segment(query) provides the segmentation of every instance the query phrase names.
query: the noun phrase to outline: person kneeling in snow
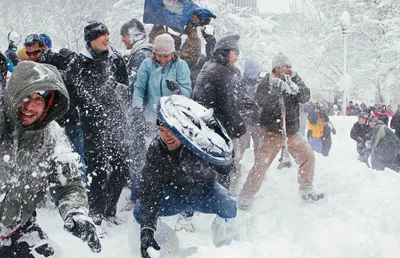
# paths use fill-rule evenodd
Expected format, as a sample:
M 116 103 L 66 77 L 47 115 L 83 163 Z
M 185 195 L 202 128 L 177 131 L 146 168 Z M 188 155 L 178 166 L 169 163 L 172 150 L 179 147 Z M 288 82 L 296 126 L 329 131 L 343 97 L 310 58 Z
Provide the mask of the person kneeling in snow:
M 168 97 L 162 97 L 158 104 L 157 124 L 159 131 L 159 136 L 155 137 L 149 147 L 139 186 L 139 198 L 134 207 L 134 217 L 141 226 L 140 233 L 141 257 L 150 257 L 148 251 L 149 247 L 171 254 L 178 254 L 180 247 L 168 248 L 165 239 L 177 241 L 176 235 L 171 228 L 172 236 L 165 236 L 165 228 L 169 227 L 160 221 L 159 216 L 172 216 L 183 212 L 194 211 L 217 215 L 212 225 L 212 229 L 214 237 L 214 244 L 219 247 L 230 243 L 232 239 L 238 235 L 238 227 L 235 219 L 237 212 L 236 201 L 228 190 L 217 182 L 219 173 L 229 173 L 230 169 L 220 169 L 232 162 L 232 153 L 233 147 L 232 142 L 219 122 L 212 113 L 212 109 L 207 110 L 199 104 L 183 96 L 175 95 Z
M 94 224 L 86 215 L 87 201 L 79 170 L 79 155 L 73 152 L 67 137 L 62 129 L 54 120 L 60 117 L 69 109 L 69 96 L 57 68 L 51 65 L 25 61 L 17 65 L 4 93 L 4 108 L 0 114 L 0 193 L 1 197 L 0 210 L 0 257 L 41 257 L 47 257 L 58 254 L 36 221 L 36 210 L 38 206 L 45 198 L 47 187 L 50 187 L 50 192 L 64 221 L 64 229 L 85 241 L 93 252 L 101 252 L 101 245 Z
M 371 139 L 365 142 L 365 147 L 371 150 L 371 164 L 372 168 L 378 170 L 382 170 L 386 167 L 398 172 L 400 171 L 400 140 L 396 136 L 393 131 L 389 128 L 380 120 L 375 116 L 371 115 L 369 119 L 369 125 L 372 129 L 371 134 Z

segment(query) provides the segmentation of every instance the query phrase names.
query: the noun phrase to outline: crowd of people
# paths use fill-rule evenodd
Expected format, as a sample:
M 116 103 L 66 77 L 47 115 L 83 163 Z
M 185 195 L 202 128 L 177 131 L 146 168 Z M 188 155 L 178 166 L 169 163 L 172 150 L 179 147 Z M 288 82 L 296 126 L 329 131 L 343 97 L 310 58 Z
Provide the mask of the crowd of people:
M 131 205 L 137 228 L 137 241 L 142 257 L 150 257 L 149 248 L 175 254 L 179 248 L 169 248 L 162 231 L 168 227 L 159 217 L 179 214 L 178 228 L 196 231 L 190 221 L 194 212 L 216 214 L 212 229 L 215 246 L 227 245 L 238 236 L 237 208 L 244 210 L 251 209 L 253 201 L 271 164 L 279 153 L 289 153 L 298 165 L 298 189 L 300 198 L 307 202 L 315 202 L 323 198 L 324 194 L 315 190 L 313 183 L 315 168 L 315 151 L 328 157 L 332 142 L 331 137 L 336 131 L 326 112 L 317 103 L 302 107 L 307 114 L 307 137 L 300 133 L 301 115 L 300 106 L 310 101 L 311 93 L 299 74 L 294 71 L 290 59 L 281 52 L 273 57 L 270 71 L 261 79 L 262 66 L 255 60 L 245 59 L 243 74 L 235 65 L 240 55 L 239 34 L 230 34 L 217 39 L 212 28 L 203 25 L 200 31 L 206 43 L 206 55 L 201 54 L 201 42 L 195 21 L 190 22 L 180 34 L 164 26 L 154 26 L 148 35 L 140 20 L 133 19 L 124 23 L 120 30 L 121 40 L 130 54 L 123 56 L 109 44 L 110 34 L 106 24 L 91 20 L 84 28 L 85 47 L 78 53 L 65 48 L 53 52 L 51 39 L 45 34 L 31 34 L 25 38 L 22 49 L 17 49 L 20 38 L 15 31 L 9 34 L 9 46 L 4 55 L 0 53 L 0 88 L 2 98 L 0 120 L 1 146 L 1 187 L 0 226 L 1 234 L 0 257 L 34 257 L 36 253 L 45 257 L 53 256 L 55 251 L 36 221 L 36 210 L 45 198 L 48 188 L 64 222 L 64 229 L 85 241 L 93 252 L 101 252 L 101 244 L 97 229 L 105 222 L 118 225 L 123 222 L 117 217 L 117 204 L 123 188 L 129 184 L 131 189 Z M 358 112 L 359 121 L 355 125 L 350 136 L 356 141 L 361 160 L 372 155 L 372 167 L 378 169 L 388 167 L 397 170 L 397 163 L 389 162 L 398 159 L 400 115 L 398 110 L 391 121 L 396 135 L 380 121 L 385 117 L 377 106 L 377 114 Z M 253 141 L 255 161 L 242 187 L 240 183 L 242 155 Z M 27 242 L 24 237 L 37 231 L 38 238 Z M 340 108 L 333 106 L 332 112 L 338 116 Z

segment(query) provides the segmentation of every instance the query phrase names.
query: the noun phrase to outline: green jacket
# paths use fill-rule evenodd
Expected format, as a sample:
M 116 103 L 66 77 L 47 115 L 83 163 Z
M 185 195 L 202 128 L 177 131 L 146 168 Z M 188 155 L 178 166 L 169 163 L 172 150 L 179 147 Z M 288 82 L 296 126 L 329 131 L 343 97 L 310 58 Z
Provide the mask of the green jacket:
M 69 109 L 69 96 L 58 70 L 54 66 L 26 61 L 17 65 L 4 93 L 4 119 L 2 123 L 0 146 L 0 235 L 7 236 L 30 219 L 38 204 L 43 201 L 48 187 L 64 220 L 68 212 L 79 210 L 86 213 L 87 201 L 79 171 L 79 155 L 73 152 L 69 141 L 63 130 L 54 120 L 60 117 Z M 29 94 L 41 90 L 55 90 L 54 100 L 45 117 L 40 123 L 27 127 L 22 127 L 16 116 L 19 103 Z
M 376 124 L 372 129 L 371 142 L 371 147 L 374 148 L 383 148 L 387 149 L 398 148 L 400 145 L 400 141 L 391 129 L 384 125 L 383 121 L 378 120 Z

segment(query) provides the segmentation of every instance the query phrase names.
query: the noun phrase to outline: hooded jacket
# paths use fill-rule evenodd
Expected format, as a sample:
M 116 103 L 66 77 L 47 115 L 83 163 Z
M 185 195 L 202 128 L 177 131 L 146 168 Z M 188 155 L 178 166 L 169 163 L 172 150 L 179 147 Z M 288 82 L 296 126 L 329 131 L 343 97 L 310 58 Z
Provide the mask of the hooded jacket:
M 377 120 L 376 125 L 372 128 L 371 135 L 371 146 L 372 148 L 389 150 L 392 151 L 399 152 L 400 148 L 400 141 L 391 129 L 384 125 L 383 121 Z
M 133 91 L 133 84 L 135 81 L 137 72 L 140 66 L 145 59 L 152 56 L 153 52 L 153 45 L 152 45 L 148 43 L 148 38 L 140 40 L 133 45 L 129 55 L 129 58 L 127 63 L 127 67 L 128 73 L 130 77 L 130 85 L 132 85 L 132 93 Z
M 61 128 L 54 120 L 61 116 L 68 110 L 69 102 L 68 94 L 60 75 L 55 67 L 47 64 L 41 64 L 29 61 L 18 63 L 4 94 L 4 111 L 5 125 L 1 132 L 0 155 L 0 192 L 1 196 L 0 215 L 0 228 L 2 237 L 10 234 L 29 220 L 40 202 L 44 200 L 47 189 L 50 185 L 53 197 L 63 219 L 73 209 L 79 209 L 86 208 L 87 202 L 79 170 L 79 156 L 73 152 L 68 139 Z M 53 103 L 42 121 L 26 128 L 21 125 L 17 117 L 18 104 L 31 93 L 42 90 L 52 90 L 56 92 Z
M 192 98 L 199 103 L 207 108 L 213 108 L 215 114 L 231 138 L 238 138 L 246 132 L 246 127 L 242 118 L 240 115 L 238 101 L 235 95 L 235 89 L 240 82 L 240 76 L 235 67 L 229 64 L 229 57 L 223 55 L 221 51 L 217 52 L 214 52 L 214 57 L 205 63 L 197 78 Z
M 66 122 L 67 128 L 72 128 L 79 123 L 81 123 L 85 140 L 85 149 L 89 148 L 93 151 L 97 151 L 101 148 L 110 144 L 110 142 L 117 143 L 123 142 L 125 138 L 125 130 L 121 128 L 127 125 L 125 114 L 126 107 L 129 103 L 129 99 L 128 76 L 125 63 L 122 57 L 110 47 L 107 51 L 100 55 L 96 56 L 90 51 L 90 47 L 86 46 L 72 61 L 67 69 L 65 77 L 66 85 L 71 101 L 70 106 L 70 110 L 64 118 Z M 73 131 L 67 129 L 67 133 L 70 139 L 74 139 Z
M 134 84 L 134 89 L 132 102 L 134 108 L 143 108 L 146 121 L 153 122 L 155 125 L 156 117 L 156 113 L 155 106 L 160 98 L 163 96 L 170 96 L 173 94 L 167 87 L 166 80 L 175 81 L 180 85 L 180 91 L 179 95 L 190 97 L 192 91 L 189 68 L 186 62 L 179 58 L 175 58 L 164 67 L 161 66 L 159 62 L 152 58 L 146 58 L 143 62 L 138 71 L 136 80 Z
M 369 125 L 367 124 L 361 124 L 357 121 L 353 126 L 350 133 L 350 137 L 354 140 L 359 143 L 363 143 L 367 140 L 367 136 L 371 129 Z
M 256 95 L 256 102 L 258 103 L 261 110 L 260 119 L 260 125 L 266 128 L 270 132 L 281 134 L 281 124 L 282 114 L 279 102 L 279 95 L 275 94 L 274 90 L 271 90 L 270 79 L 270 74 L 262 79 L 257 88 Z M 298 86 L 299 90 L 297 94 L 291 94 L 283 90 L 283 96 L 285 105 L 286 117 L 286 131 L 288 135 L 293 135 L 299 132 L 300 103 L 306 103 L 311 97 L 309 89 L 297 73 L 292 76 L 292 81 Z

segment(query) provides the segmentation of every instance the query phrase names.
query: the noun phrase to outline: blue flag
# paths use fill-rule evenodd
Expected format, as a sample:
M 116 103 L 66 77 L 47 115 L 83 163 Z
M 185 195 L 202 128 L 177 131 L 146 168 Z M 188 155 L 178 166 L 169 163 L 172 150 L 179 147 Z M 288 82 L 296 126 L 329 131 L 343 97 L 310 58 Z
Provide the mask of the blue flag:
M 193 14 L 194 14 L 200 19 L 200 23 L 195 25 L 205 25 L 209 23 L 211 19 L 216 17 L 207 9 L 201 8 L 190 0 L 146 0 L 144 9 L 143 22 L 146 23 L 158 25 L 164 25 L 175 28 L 182 29 L 186 26 L 191 19 Z

